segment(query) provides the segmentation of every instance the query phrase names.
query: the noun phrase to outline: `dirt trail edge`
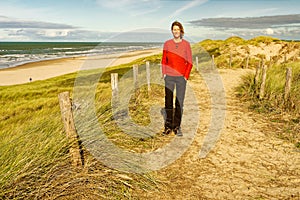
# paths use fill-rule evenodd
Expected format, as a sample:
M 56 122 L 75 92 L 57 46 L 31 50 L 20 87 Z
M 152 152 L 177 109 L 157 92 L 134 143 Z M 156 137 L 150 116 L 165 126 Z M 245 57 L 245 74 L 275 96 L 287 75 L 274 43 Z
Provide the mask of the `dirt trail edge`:
M 199 153 L 203 145 L 204 140 L 210 128 L 212 121 L 212 103 L 206 82 L 197 73 L 188 83 L 193 89 L 197 97 L 200 109 L 200 118 L 199 127 L 195 136 L 194 140 L 188 149 L 180 158 L 170 165 L 156 172 L 157 176 L 162 183 L 157 190 L 149 192 L 136 191 L 134 197 L 141 199 L 234 199 L 300 199 L 300 152 L 296 149 L 294 145 L 278 138 L 268 131 L 264 130 L 267 121 L 257 114 L 251 111 L 238 99 L 234 93 L 234 89 L 240 82 L 241 76 L 249 72 L 249 70 L 241 69 L 233 70 L 227 69 L 219 70 L 225 91 L 226 97 L 226 113 L 223 127 L 213 148 L 206 155 L 200 158 Z

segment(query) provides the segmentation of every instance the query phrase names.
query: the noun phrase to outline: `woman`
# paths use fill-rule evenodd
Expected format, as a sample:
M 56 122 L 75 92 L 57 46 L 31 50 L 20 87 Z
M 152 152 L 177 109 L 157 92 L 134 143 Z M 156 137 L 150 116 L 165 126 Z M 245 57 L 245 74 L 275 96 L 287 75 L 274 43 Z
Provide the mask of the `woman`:
M 168 40 L 164 43 L 162 61 L 162 73 L 164 77 L 165 83 L 165 108 L 166 116 L 163 134 L 167 135 L 173 131 L 177 136 L 182 136 L 181 127 L 181 122 L 183 111 L 183 106 L 185 94 L 186 87 L 186 83 L 189 77 L 192 67 L 192 56 L 190 44 L 189 42 L 183 39 L 184 31 L 183 27 L 181 23 L 176 21 L 171 24 L 171 30 L 173 35 L 172 39 Z M 176 92 L 175 109 L 173 109 L 173 105 L 174 93 L 176 87 Z

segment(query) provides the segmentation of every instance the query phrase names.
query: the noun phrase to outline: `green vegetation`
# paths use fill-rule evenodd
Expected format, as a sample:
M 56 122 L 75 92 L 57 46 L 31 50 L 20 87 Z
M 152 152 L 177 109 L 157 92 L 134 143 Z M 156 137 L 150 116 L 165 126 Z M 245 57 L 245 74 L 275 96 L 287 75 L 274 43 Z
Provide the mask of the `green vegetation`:
M 260 36 L 249 40 L 245 40 L 239 37 L 231 37 L 225 40 L 204 40 L 194 45 L 192 49 L 198 50 L 202 48 L 207 53 L 199 53 L 193 56 L 198 56 L 200 61 L 206 60 L 213 55 L 214 57 L 215 65 L 219 68 L 256 68 L 261 61 L 261 59 L 264 59 L 264 64 L 268 64 L 267 65 L 276 63 L 279 64 L 285 62 L 295 61 L 296 56 L 299 55 L 299 42 L 292 42 L 282 41 L 278 39 L 270 37 L 264 36 Z M 280 45 L 280 49 L 276 49 L 276 45 Z M 231 59 L 231 67 L 230 64 L 230 57 Z M 278 50 L 278 52 L 274 52 Z
M 227 44 L 244 45 L 246 44 L 246 40 L 243 39 L 239 37 L 235 36 L 234 36 L 232 37 L 231 37 L 225 40 L 224 42 Z
M 122 173 L 108 168 L 102 165 L 96 160 L 83 147 L 84 169 L 80 172 L 70 164 L 70 159 L 68 151 L 70 144 L 65 135 L 59 107 L 58 94 L 62 92 L 68 91 L 72 94 L 77 74 L 74 73 L 42 81 L 36 81 L 28 84 L 0 87 L 0 138 L 0 199 L 48 199 L 79 199 L 83 197 L 93 199 L 109 198 L 113 199 L 130 198 L 132 188 L 139 190 L 146 190 L 153 187 L 157 184 L 153 175 L 139 175 Z M 105 71 L 94 70 L 84 72 L 87 79 L 102 73 L 101 79 L 98 84 L 95 100 L 99 121 L 105 132 L 111 140 L 125 148 L 131 148 L 136 151 L 146 150 L 161 145 L 164 141 L 159 137 L 141 140 L 129 137 L 114 126 L 111 111 L 110 99 L 111 95 L 110 80 L 110 73 L 117 72 L 121 77 L 130 70 L 133 64 L 141 64 L 148 59 L 152 64 L 160 61 L 160 54 L 134 61 L 128 64 L 110 68 Z M 130 110 L 133 120 L 143 123 L 149 123 L 145 110 L 149 108 L 153 102 L 161 103 L 163 92 L 162 87 L 153 85 L 150 95 L 143 86 L 132 98 Z M 150 97 L 154 101 L 148 101 Z M 133 104 L 138 101 L 138 105 Z
M 247 40 L 237 37 L 232 37 L 225 40 L 205 40 L 195 45 L 193 48 L 201 52 L 199 49 L 203 48 L 202 53 L 194 56 L 200 57 L 200 64 L 203 59 L 208 61 L 213 54 L 215 63 L 218 68 L 230 68 L 230 56 L 231 58 L 231 68 L 256 68 L 263 64 L 268 66 L 266 85 L 265 92 L 265 96 L 262 101 L 258 98 L 261 81 L 261 73 L 257 84 L 254 83 L 254 72 L 243 78 L 243 82 L 238 89 L 239 97 L 251 103 L 250 108 L 255 110 L 260 113 L 266 115 L 270 120 L 270 124 L 275 122 L 274 126 L 279 130 L 270 129 L 269 132 L 275 132 L 277 136 L 293 143 L 299 148 L 300 146 L 300 127 L 299 123 L 300 119 L 300 71 L 300 65 L 297 61 L 300 55 L 299 48 L 299 42 L 289 41 L 282 41 L 276 38 L 260 36 L 252 39 Z M 291 94 L 287 101 L 284 100 L 284 92 L 286 71 L 286 67 L 291 67 L 293 75 Z M 281 130 L 277 127 L 282 127 Z
M 300 117 L 300 65 L 298 61 L 300 53 L 299 49 L 300 41 L 283 41 L 275 38 L 264 36 L 259 36 L 249 40 L 245 40 L 239 37 L 231 37 L 225 40 L 204 40 L 198 43 L 193 46 L 194 57 L 198 57 L 201 68 L 210 64 L 212 55 L 214 57 L 215 65 L 219 68 L 249 68 L 255 69 L 263 64 L 268 66 L 265 95 L 263 101 L 258 98 L 261 81 L 261 73 L 257 84 L 254 83 L 254 72 L 242 78 L 243 82 L 238 89 L 239 97 L 251 103 L 250 108 L 268 116 L 272 122 L 278 122 L 277 126 L 284 127 L 276 134 L 280 137 L 295 143 L 297 147 L 300 147 L 300 129 L 299 125 Z M 286 67 L 291 67 L 293 75 L 291 94 L 287 101 L 284 100 L 284 92 L 286 71 Z M 230 64 L 230 56 L 231 58 L 231 67 Z
M 278 42 L 282 41 L 280 39 L 264 36 L 260 36 L 253 38 L 249 40 L 249 43 L 253 45 L 257 46 L 261 43 L 267 44 L 271 44 L 273 42 Z
M 0 199 L 79 199 L 83 198 L 90 199 L 114 199 L 133 198 L 132 191 L 146 192 L 155 189 L 158 183 L 155 177 L 155 173 L 142 175 L 124 173 L 107 168 L 99 162 L 83 147 L 82 152 L 84 160 L 84 169 L 79 170 L 71 166 L 68 152 L 70 144 L 65 135 L 59 107 L 58 94 L 62 92 L 69 91 L 72 95 L 75 81 L 77 77 L 76 72 L 62 76 L 42 81 L 37 81 L 21 85 L 0 87 Z M 232 57 L 231 68 L 244 68 L 249 50 L 249 45 L 259 46 L 263 44 L 283 44 L 280 53 L 276 59 L 277 64 L 269 68 L 267 76 L 266 95 L 262 101 L 257 98 L 260 83 L 254 85 L 254 74 L 243 77 L 243 82 L 238 89 L 239 97 L 243 100 L 251 101 L 251 108 L 263 113 L 274 115 L 271 120 L 285 124 L 283 130 L 279 136 L 291 141 L 300 147 L 299 131 L 300 111 L 300 64 L 292 61 L 294 57 L 288 57 L 285 61 L 286 66 L 292 67 L 293 73 L 292 90 L 288 102 L 284 101 L 283 94 L 285 79 L 285 67 L 281 62 L 284 55 L 298 49 L 298 43 L 282 41 L 273 38 L 259 37 L 248 41 L 237 37 L 232 37 L 223 41 L 206 40 L 192 46 L 194 59 L 199 56 L 200 68 L 209 65 L 211 61 L 211 55 L 215 55 L 215 63 L 218 68 L 229 68 L 230 50 Z M 105 70 L 90 70 L 81 74 L 87 78 L 83 86 L 90 87 L 88 80 L 96 78 L 101 73 L 101 77 L 96 88 L 95 106 L 99 123 L 108 138 L 120 147 L 136 152 L 152 151 L 168 142 L 171 137 L 165 138 L 157 136 L 145 139 L 133 138 L 123 133 L 116 125 L 113 119 L 110 98 L 111 98 L 110 73 L 118 72 L 119 78 L 126 78 L 131 69 L 133 64 L 144 66 L 146 61 L 150 61 L 151 65 L 157 65 L 161 59 L 161 54 L 136 60 L 130 63 L 109 68 Z M 133 121 L 139 124 L 147 125 L 150 121 L 148 113 L 152 105 L 163 105 L 163 86 L 152 84 L 150 94 L 145 86 L 139 88 L 132 96 L 129 102 L 129 114 Z M 255 68 L 257 64 L 265 55 L 257 54 L 248 60 L 250 68 Z M 279 116 L 283 113 L 290 114 L 286 121 Z M 145 74 L 145 67 L 139 67 L 139 74 Z
M 275 65 L 271 67 L 267 71 L 267 76 L 266 81 L 265 94 L 263 99 L 259 99 L 259 92 L 261 85 L 261 74 L 257 83 L 254 82 L 255 77 L 254 73 L 249 74 L 243 78 L 243 83 L 239 86 L 238 91 L 240 98 L 251 102 L 250 108 L 256 111 L 265 115 L 269 118 L 271 122 L 278 123 L 277 126 L 279 127 L 283 127 L 281 131 L 277 132 L 277 135 L 281 138 L 283 138 L 292 142 L 299 148 L 300 146 L 300 122 L 299 124 L 300 118 L 300 62 L 292 62 L 287 64 Z M 286 67 L 290 67 L 292 70 L 292 79 L 290 96 L 285 101 L 284 96 L 286 77 Z

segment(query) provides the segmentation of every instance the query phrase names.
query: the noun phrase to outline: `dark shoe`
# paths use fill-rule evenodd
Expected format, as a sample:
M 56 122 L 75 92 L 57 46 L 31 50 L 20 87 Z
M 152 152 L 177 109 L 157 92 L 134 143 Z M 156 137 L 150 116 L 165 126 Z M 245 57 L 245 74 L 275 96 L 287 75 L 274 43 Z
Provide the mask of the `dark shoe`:
M 174 130 L 175 135 L 180 137 L 183 136 L 182 132 L 180 127 L 176 127 Z
M 167 135 L 171 133 L 172 131 L 172 129 L 171 129 L 167 127 L 166 127 L 163 132 L 163 135 Z

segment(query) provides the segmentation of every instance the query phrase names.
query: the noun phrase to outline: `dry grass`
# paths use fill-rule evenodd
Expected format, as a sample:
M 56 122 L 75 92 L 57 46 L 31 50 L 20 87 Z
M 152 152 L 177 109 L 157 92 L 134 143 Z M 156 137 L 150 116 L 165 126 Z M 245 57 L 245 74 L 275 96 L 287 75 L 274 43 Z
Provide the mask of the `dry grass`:
M 299 124 L 300 118 L 300 100 L 299 92 L 300 86 L 300 64 L 296 62 L 280 65 L 275 65 L 269 68 L 267 72 L 266 87 L 265 92 L 265 96 L 262 100 L 258 99 L 261 82 L 254 84 L 254 73 L 249 74 L 243 78 L 243 82 L 238 88 L 239 97 L 251 102 L 250 108 L 257 111 L 265 116 L 270 119 L 270 124 L 267 128 L 272 130 L 276 133 L 278 137 L 289 141 L 293 143 L 298 147 L 300 147 L 300 134 L 299 136 L 300 128 Z M 292 68 L 292 76 L 291 93 L 287 101 L 284 98 L 285 79 L 286 71 L 286 67 Z M 261 74 L 260 77 L 261 80 Z
M 76 74 L 70 74 L 59 77 L 27 84 L 0 88 L 0 118 L 0 199 L 138 199 L 137 195 L 132 197 L 133 192 L 145 194 L 149 191 L 160 194 L 159 188 L 170 183 L 167 176 L 158 180 L 155 172 L 147 174 L 131 174 L 111 169 L 98 162 L 83 146 L 82 151 L 84 165 L 83 169 L 72 168 L 68 151 L 70 142 L 66 139 L 61 118 L 57 95 L 61 92 L 68 91 L 72 93 Z M 282 75 L 269 71 L 267 99 L 263 101 L 256 101 L 257 89 L 253 84 L 253 76 L 244 77 L 244 83 L 240 88 L 240 98 L 255 100 L 252 107 L 261 112 L 273 114 L 272 122 L 278 127 L 283 127 L 276 132 L 279 137 L 290 140 L 297 144 L 299 134 L 299 64 L 293 64 L 294 75 L 292 93 L 290 100 L 291 104 L 286 107 L 281 103 L 282 80 Z M 96 99 L 98 103 L 96 107 L 98 120 L 107 136 L 112 142 L 121 147 L 136 152 L 143 152 L 152 151 L 168 143 L 171 137 L 167 138 L 156 136 L 144 139 L 130 137 L 122 132 L 115 124 L 111 111 L 110 97 L 111 93 L 110 84 L 110 73 L 115 72 L 124 77 L 133 64 L 143 65 L 146 59 L 153 63 L 159 63 L 161 54 L 138 60 L 132 63 L 111 68 L 102 74 L 101 80 L 98 84 Z M 149 95 L 146 87 L 142 87 L 131 96 L 129 106 L 129 115 L 136 124 L 147 125 L 150 120 L 148 113 L 151 106 L 156 105 L 163 106 L 163 86 L 154 84 Z M 193 46 L 194 56 L 199 55 L 201 66 L 206 67 L 209 63 L 210 53 L 215 55 L 217 66 L 221 66 L 228 57 L 224 56 L 224 52 L 230 47 L 236 47 L 240 45 L 245 45 L 245 41 L 236 38 L 232 38 L 226 41 L 214 41 L 208 40 Z M 245 58 L 243 53 L 234 52 L 233 67 L 241 67 Z M 85 76 L 94 76 L 98 71 L 88 71 Z M 177 177 L 176 169 L 172 174 Z M 189 183 L 193 183 L 196 179 L 191 179 Z M 188 171 L 190 164 L 185 165 Z M 244 47 L 241 52 L 248 51 Z M 194 164 L 199 167 L 199 162 Z M 203 173 L 197 177 L 203 177 Z
M 148 174 L 141 175 L 124 173 L 110 169 L 94 159 L 83 146 L 82 152 L 84 163 L 84 169 L 72 168 L 68 151 L 70 143 L 65 136 L 57 95 L 61 92 L 68 91 L 72 92 L 77 74 L 71 74 L 42 81 L 38 81 L 22 85 L 0 87 L 0 101 L 1 105 L 0 112 L 0 152 L 0 199 L 131 199 L 131 190 L 154 190 L 158 184 L 154 175 Z M 103 103 L 104 107 L 99 105 L 99 120 L 107 129 L 108 137 L 118 143 L 123 143 L 128 148 L 132 146 L 138 151 L 145 147 L 149 149 L 162 139 L 158 137 L 147 140 L 132 140 L 112 126 L 111 109 L 110 104 L 105 104 L 111 97 L 110 82 L 110 73 L 117 72 L 122 76 L 131 68 L 132 64 L 136 63 L 140 64 L 144 61 L 140 59 L 132 63 L 111 68 L 103 73 L 97 89 L 97 95 L 96 99 Z M 141 90 L 133 101 L 145 101 L 142 105 L 149 104 L 150 97 L 158 97 L 162 92 L 160 87 L 153 87 L 153 93 L 145 99 L 145 92 Z M 133 105 L 131 109 L 136 121 L 140 121 L 147 112 L 141 105 L 137 107 Z M 99 71 L 87 71 L 85 76 L 94 76 Z M 150 56 L 149 60 L 157 60 L 159 56 Z

